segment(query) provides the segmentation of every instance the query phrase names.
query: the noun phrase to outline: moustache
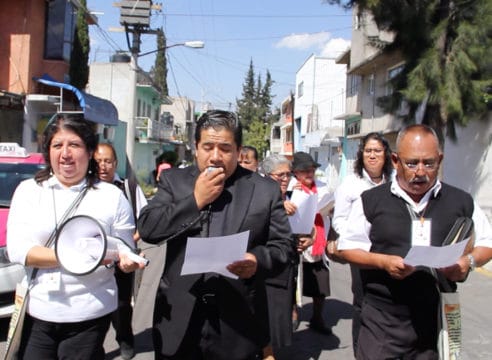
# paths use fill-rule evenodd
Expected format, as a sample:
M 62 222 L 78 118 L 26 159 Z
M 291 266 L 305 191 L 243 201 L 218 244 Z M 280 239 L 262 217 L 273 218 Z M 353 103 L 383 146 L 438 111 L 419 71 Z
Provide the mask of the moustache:
M 413 184 L 413 183 L 417 184 L 426 183 L 430 182 L 430 180 L 428 176 L 426 175 L 422 176 L 417 176 L 410 180 L 410 183 Z

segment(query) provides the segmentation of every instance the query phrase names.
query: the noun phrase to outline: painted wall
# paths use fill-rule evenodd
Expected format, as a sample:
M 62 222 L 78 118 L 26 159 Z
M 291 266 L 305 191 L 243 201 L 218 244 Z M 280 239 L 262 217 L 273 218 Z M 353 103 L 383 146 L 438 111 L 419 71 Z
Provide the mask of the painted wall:
M 489 115 L 487 121 L 471 121 L 466 128 L 458 128 L 457 133 L 458 143 L 453 143 L 450 139 L 445 139 L 444 156 L 442 167 L 442 177 L 445 182 L 463 189 L 471 193 L 474 198 L 485 212 L 492 223 L 492 115 Z

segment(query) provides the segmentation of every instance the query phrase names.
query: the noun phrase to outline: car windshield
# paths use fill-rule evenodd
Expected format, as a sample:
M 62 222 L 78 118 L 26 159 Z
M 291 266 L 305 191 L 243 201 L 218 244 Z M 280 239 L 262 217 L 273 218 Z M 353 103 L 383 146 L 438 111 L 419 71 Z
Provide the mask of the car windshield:
M 34 177 L 36 172 L 45 166 L 41 164 L 15 163 L 0 163 L 0 207 L 9 207 L 14 192 L 17 186 L 21 181 Z

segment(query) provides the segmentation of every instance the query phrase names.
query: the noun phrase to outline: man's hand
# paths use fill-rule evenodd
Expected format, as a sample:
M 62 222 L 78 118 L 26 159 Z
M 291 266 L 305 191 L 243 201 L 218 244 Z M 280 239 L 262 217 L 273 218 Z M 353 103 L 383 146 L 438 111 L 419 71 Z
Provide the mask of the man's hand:
M 203 209 L 207 205 L 211 203 L 220 196 L 223 190 L 225 182 L 226 176 L 223 168 L 219 167 L 210 171 L 206 169 L 199 175 L 195 183 L 194 191 L 194 195 L 197 205 L 198 209 Z
M 438 269 L 448 280 L 453 281 L 461 281 L 465 280 L 468 274 L 470 267 L 470 262 L 466 255 L 459 258 L 457 263 L 451 266 L 444 268 Z
M 296 212 L 297 208 L 297 206 L 292 202 L 288 200 L 285 200 L 283 204 L 284 204 L 284 208 L 286 212 L 287 215 L 292 215 Z
M 382 262 L 382 266 L 384 270 L 388 272 L 391 277 L 400 280 L 405 278 L 414 272 L 415 268 L 412 266 L 405 264 L 402 257 L 398 256 L 390 255 L 382 255 L 383 257 Z
M 236 261 L 230 264 L 225 268 L 232 273 L 242 279 L 247 279 L 251 277 L 256 273 L 257 269 L 257 261 L 256 256 L 250 253 L 245 253 L 245 260 Z

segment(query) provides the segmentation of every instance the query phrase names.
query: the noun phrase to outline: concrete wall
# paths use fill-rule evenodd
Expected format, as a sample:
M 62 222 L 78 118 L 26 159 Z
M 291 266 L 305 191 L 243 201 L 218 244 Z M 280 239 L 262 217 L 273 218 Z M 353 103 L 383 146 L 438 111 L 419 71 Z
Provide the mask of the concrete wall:
M 492 223 L 492 115 L 489 115 L 487 121 L 471 121 L 466 128 L 457 128 L 457 134 L 458 142 L 454 143 L 446 137 L 444 149 L 444 158 L 442 166 L 442 173 L 443 181 L 463 189 L 471 193 L 480 206 L 485 212 Z

